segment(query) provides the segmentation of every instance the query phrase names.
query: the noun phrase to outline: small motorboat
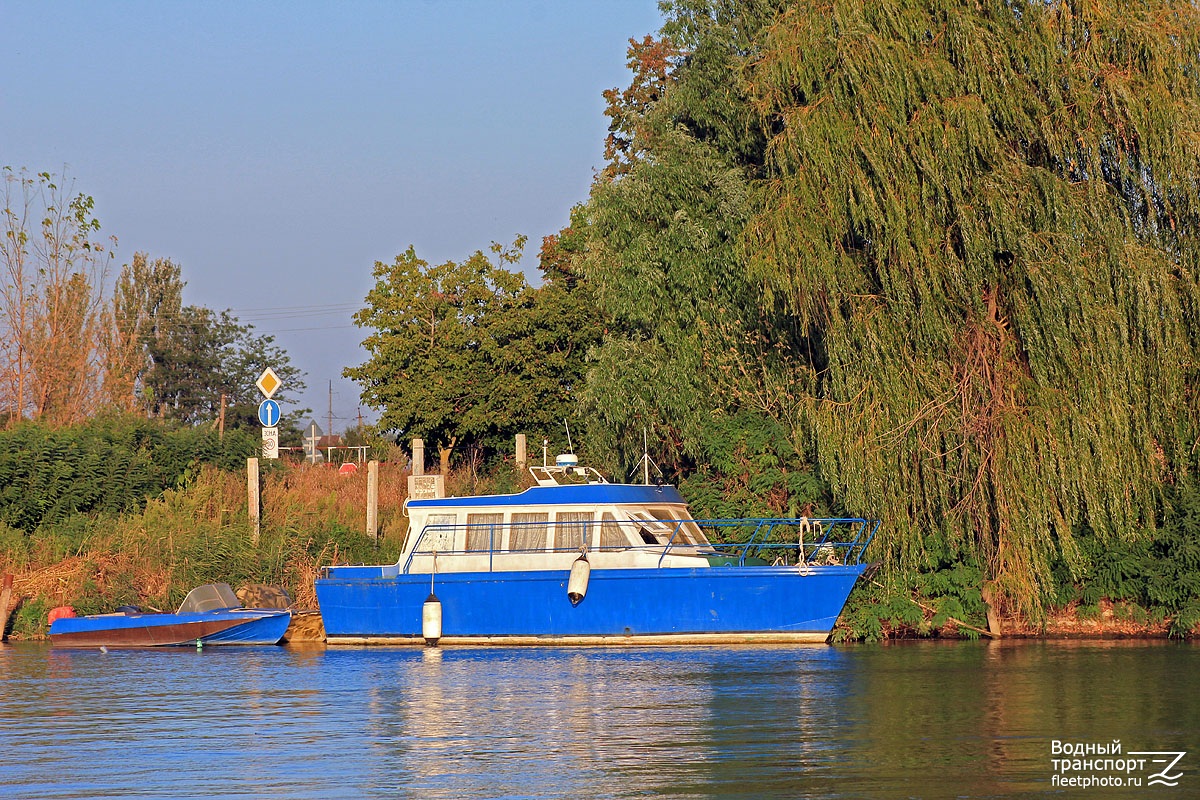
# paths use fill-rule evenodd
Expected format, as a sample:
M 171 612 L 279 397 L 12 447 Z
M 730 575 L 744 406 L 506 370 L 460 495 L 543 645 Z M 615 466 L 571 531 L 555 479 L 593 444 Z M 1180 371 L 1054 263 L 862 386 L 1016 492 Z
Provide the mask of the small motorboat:
M 291 611 L 287 609 L 243 607 L 228 583 L 214 583 L 193 588 L 175 613 L 145 612 L 133 607 L 126 607 L 113 613 L 78 617 L 57 615 L 50 624 L 49 636 L 53 647 L 133 647 L 201 645 L 275 645 L 284 637 L 291 620 Z

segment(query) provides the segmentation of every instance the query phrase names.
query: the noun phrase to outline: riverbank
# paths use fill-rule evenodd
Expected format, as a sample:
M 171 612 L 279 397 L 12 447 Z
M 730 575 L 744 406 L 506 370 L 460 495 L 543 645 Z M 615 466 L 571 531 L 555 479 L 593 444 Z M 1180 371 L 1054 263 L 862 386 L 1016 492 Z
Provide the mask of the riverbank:
M 1104 600 L 1092 607 L 1075 603 L 1063 608 L 1050 610 L 1042 624 L 1035 624 L 1015 616 L 1001 617 L 999 634 L 951 619 L 937 627 L 929 626 L 914 627 L 902 623 L 886 622 L 880 639 L 897 640 L 926 638 L 968 640 L 984 637 L 996 639 L 1094 640 L 1113 639 L 1165 639 L 1171 637 L 1169 620 L 1153 617 L 1134 604 Z M 55 605 L 73 605 L 66 598 L 72 593 L 64 588 L 106 576 L 116 578 L 115 562 L 93 557 L 73 557 L 51 566 L 12 576 L 12 596 L 18 600 L 7 609 L 13 616 L 8 627 L 9 639 L 16 641 L 38 641 L 46 638 L 45 614 Z M 293 603 L 294 617 L 285 640 L 290 643 L 324 643 L 324 630 L 310 581 L 290 592 L 297 601 Z M 311 563 L 294 570 L 314 580 L 320 566 Z M 842 627 L 843 636 L 834 638 L 842 642 L 859 641 L 864 638 Z M 1192 637 L 1200 635 L 1200 630 L 1193 628 Z
M 115 516 L 76 516 L 59 525 L 40 527 L 31 533 L 0 525 L 0 574 L 14 575 L 8 632 L 14 639 L 36 640 L 46 635 L 48 611 L 60 605 L 72 605 L 79 614 L 104 613 L 122 605 L 174 610 L 193 586 L 213 582 L 281 586 L 293 597 L 295 609 L 313 611 L 317 606 L 313 583 L 323 566 L 339 563 L 384 563 L 396 559 L 408 525 L 403 513 L 407 473 L 395 462 L 380 466 L 379 539 L 365 535 L 366 474 L 344 475 L 328 467 L 280 466 L 263 475 L 263 519 L 258 543 L 251 543 L 244 475 L 211 468 L 201 469 L 183 488 L 167 490 L 138 513 Z M 989 622 L 978 572 L 958 567 L 935 574 L 894 576 L 890 588 L 873 579 L 855 589 L 831 640 L 839 642 L 921 638 L 945 639 L 995 637 L 1048 639 L 1196 637 L 1198 626 L 1174 625 L 1164 606 L 1103 597 L 1087 604 L 1078 599 L 1088 587 L 1068 587 L 1062 596 L 1074 598 L 1034 619 L 996 610 Z M 450 475 L 447 489 L 454 494 L 517 490 L 517 479 L 509 471 L 481 482 L 472 474 Z

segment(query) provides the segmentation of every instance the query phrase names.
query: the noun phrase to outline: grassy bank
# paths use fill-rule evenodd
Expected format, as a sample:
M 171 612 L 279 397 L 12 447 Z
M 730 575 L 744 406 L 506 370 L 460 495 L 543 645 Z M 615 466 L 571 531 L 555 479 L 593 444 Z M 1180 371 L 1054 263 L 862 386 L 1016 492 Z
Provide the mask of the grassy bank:
M 14 574 L 14 594 L 22 601 L 10 623 L 13 638 L 37 638 L 45 634 L 47 611 L 58 605 L 72 605 L 79 614 L 101 613 L 125 604 L 173 611 L 193 586 L 222 580 L 236 587 L 256 583 L 282 586 L 292 594 L 297 608 L 316 608 L 313 581 L 322 565 L 395 560 L 407 526 L 402 514 L 406 480 L 398 465 L 381 463 L 379 500 L 380 540 L 376 542 L 365 535 L 366 470 L 346 477 L 327 467 L 281 466 L 263 474 L 263 515 L 259 541 L 252 544 L 245 475 L 206 466 L 182 488 L 167 490 L 138 513 L 119 515 L 77 515 L 29 533 L 6 526 L 0 527 L 0 571 Z
M 0 573 L 12 573 L 19 606 L 9 623 L 12 638 L 35 639 L 45 635 L 47 611 L 59 605 L 72 605 L 80 614 L 101 613 L 125 604 L 173 611 L 192 587 L 214 581 L 282 586 L 294 597 L 296 609 L 316 609 L 313 582 L 323 566 L 338 563 L 383 563 L 397 559 L 408 527 L 403 512 L 408 475 L 396 462 L 380 464 L 379 541 L 365 535 L 366 474 L 344 475 L 327 466 L 270 464 L 262 477 L 262 524 L 258 545 L 253 544 L 248 520 L 245 473 L 202 466 L 177 488 L 168 489 L 133 512 L 76 514 L 27 532 L 0 523 Z M 836 641 L 938 636 L 976 638 L 1000 627 L 1003 636 L 1195 636 L 1200 613 L 1200 494 L 1186 491 L 1174 499 L 1171 515 L 1153 536 L 1117 543 L 1094 554 L 1095 569 L 1081 579 L 1062 573 L 1045 617 L 1033 620 L 1000 606 L 989 621 L 981 569 L 952 559 L 921 573 L 880 572 L 856 588 L 833 636 Z M 504 466 L 489 474 L 464 469 L 448 476 L 446 489 L 450 495 L 516 491 L 529 484 L 527 478 Z

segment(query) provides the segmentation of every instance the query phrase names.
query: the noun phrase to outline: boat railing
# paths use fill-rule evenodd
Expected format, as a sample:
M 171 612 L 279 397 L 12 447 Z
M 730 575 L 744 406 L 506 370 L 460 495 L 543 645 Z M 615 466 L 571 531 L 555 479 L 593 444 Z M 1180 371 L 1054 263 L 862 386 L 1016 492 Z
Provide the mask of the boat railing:
M 862 563 L 865 551 L 879 528 L 881 521 L 862 518 L 802 518 L 754 518 L 693 521 L 704 533 L 714 551 L 725 555 L 741 566 L 759 564 L 809 566 Z
M 452 523 L 426 525 L 403 560 L 402 573 L 409 573 L 415 557 L 432 555 L 438 557 L 487 556 L 487 571 L 493 571 L 496 555 L 575 554 L 585 551 L 598 552 L 642 551 L 657 553 L 660 568 L 670 555 L 705 556 L 712 562 L 740 565 L 794 565 L 801 568 L 820 565 L 861 563 L 866 549 L 874 537 L 881 521 L 861 518 L 748 518 L 713 520 L 656 520 L 654 535 L 644 534 L 642 545 L 630 544 L 627 532 L 645 533 L 646 521 L 620 520 Z M 465 548 L 455 550 L 453 542 L 465 541 Z

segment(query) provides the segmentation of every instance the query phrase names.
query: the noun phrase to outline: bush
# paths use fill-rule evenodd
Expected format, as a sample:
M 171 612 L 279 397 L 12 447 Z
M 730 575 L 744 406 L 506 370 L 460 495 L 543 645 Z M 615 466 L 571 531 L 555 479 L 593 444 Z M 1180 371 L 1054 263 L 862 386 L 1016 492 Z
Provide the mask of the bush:
M 1132 602 L 1146 610 L 1151 617 L 1162 616 L 1170 618 L 1169 635 L 1179 637 L 1190 636 L 1200 622 L 1200 489 L 1189 486 L 1167 487 L 1165 519 L 1154 534 L 1129 541 L 1120 541 L 1103 544 L 1092 538 L 1085 539 L 1083 544 L 1093 568 L 1077 588 L 1079 601 L 1085 607 L 1096 607 L 1101 599 Z
M 182 485 L 205 463 L 237 470 L 258 446 L 249 434 L 237 430 L 220 439 L 215 431 L 173 425 L 135 417 L 114 417 L 94 420 L 78 427 L 54 429 L 34 423 L 25 423 L 0 433 L 0 522 L 29 533 L 43 526 L 57 526 L 75 515 L 118 514 L 141 511 L 148 498 L 160 495 L 164 490 Z

